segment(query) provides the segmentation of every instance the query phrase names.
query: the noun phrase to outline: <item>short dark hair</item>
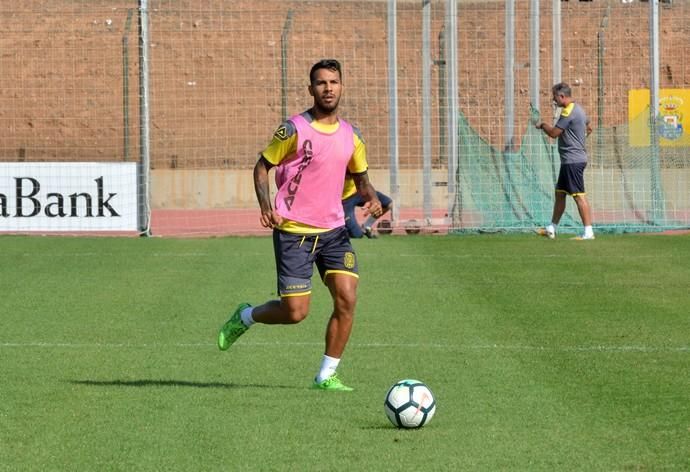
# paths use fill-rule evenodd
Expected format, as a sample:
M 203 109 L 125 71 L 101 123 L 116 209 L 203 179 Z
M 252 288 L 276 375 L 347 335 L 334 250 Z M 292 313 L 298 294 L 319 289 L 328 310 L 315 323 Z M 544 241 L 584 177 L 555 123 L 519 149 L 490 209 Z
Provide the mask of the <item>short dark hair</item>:
M 313 65 L 310 71 L 310 83 L 314 83 L 316 71 L 323 69 L 328 69 L 332 71 L 337 71 L 342 80 L 342 71 L 341 64 L 335 59 L 322 59 Z
M 553 86 L 552 90 L 554 94 L 570 97 L 572 92 L 571 87 L 566 83 L 562 82 Z

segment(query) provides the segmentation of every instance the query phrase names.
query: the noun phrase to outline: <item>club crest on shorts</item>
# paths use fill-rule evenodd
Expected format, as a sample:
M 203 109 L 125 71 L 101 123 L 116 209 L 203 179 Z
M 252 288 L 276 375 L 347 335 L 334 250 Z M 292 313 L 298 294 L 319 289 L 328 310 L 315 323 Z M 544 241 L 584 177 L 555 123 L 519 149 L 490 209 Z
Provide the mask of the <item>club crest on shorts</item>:
M 350 252 L 346 252 L 344 255 L 344 264 L 345 268 L 349 269 L 353 269 L 355 266 L 355 257 L 354 253 Z

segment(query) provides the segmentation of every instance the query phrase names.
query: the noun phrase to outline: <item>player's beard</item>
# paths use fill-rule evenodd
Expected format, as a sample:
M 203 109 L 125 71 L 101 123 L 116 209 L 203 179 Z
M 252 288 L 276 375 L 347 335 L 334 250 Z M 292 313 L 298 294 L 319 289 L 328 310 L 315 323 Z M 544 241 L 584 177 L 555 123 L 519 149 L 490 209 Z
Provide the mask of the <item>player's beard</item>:
M 328 103 L 323 102 L 323 100 L 315 100 L 314 108 L 321 114 L 327 115 L 332 114 L 336 111 L 340 101 L 340 97 L 336 97 L 332 102 Z

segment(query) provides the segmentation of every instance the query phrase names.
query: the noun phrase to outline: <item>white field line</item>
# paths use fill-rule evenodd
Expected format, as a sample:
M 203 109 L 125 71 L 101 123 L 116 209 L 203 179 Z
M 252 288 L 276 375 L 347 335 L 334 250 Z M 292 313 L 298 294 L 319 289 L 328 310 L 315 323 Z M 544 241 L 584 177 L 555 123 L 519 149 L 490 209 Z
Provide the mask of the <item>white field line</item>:
M 401 253 L 394 256 L 398 258 L 428 258 L 451 259 L 496 259 L 496 254 L 437 253 L 431 254 L 419 254 Z M 122 256 L 122 253 L 88 252 L 72 252 L 66 253 L 44 252 L 34 252 L 32 253 L 22 253 L 20 257 L 39 257 L 43 259 L 50 257 L 56 258 L 71 257 L 104 257 Z M 155 253 L 148 253 L 148 256 L 164 258 L 190 258 L 217 257 L 218 253 L 188 252 L 177 252 Z M 507 259 L 543 258 L 545 259 L 570 258 L 573 256 L 566 254 L 544 254 L 520 255 L 512 256 L 503 254 L 500 258 Z M 620 259 L 640 260 L 643 259 L 658 259 L 664 255 L 653 254 L 645 255 L 633 255 L 627 256 L 616 256 Z M 356 251 L 362 257 L 374 258 L 383 257 L 391 257 L 388 255 L 375 252 L 370 252 Z M 250 256 L 263 258 L 270 254 L 270 250 L 265 252 L 242 252 L 243 257 Z M 14 257 L 12 254 L 0 254 L 0 258 L 5 256 Z M 668 254 L 669 257 L 675 257 L 674 255 Z
M 42 258 L 52 257 L 56 258 L 69 257 L 99 257 L 106 256 L 110 257 L 123 255 L 123 253 L 90 252 L 51 253 L 37 252 L 32 253 L 22 253 L 21 257 L 30 257 L 34 256 Z M 156 253 L 148 253 L 147 256 L 166 258 L 165 257 L 171 258 L 190 257 L 202 257 L 215 256 L 215 254 L 196 252 L 190 252 L 186 253 L 182 252 Z M 243 255 L 266 256 L 266 253 L 242 253 Z
M 431 343 L 349 343 L 350 348 L 397 349 L 431 349 L 461 351 L 474 351 L 485 350 L 508 351 L 557 352 L 591 352 L 614 353 L 690 353 L 690 346 L 660 346 L 628 345 L 548 346 L 514 345 L 488 344 L 458 345 Z M 137 343 L 98 343 L 20 342 L 0 342 L 0 348 L 37 348 L 92 349 L 141 349 L 171 347 L 176 348 L 216 348 L 214 343 Z M 322 346 L 323 342 L 244 342 L 237 345 L 235 348 L 277 346 L 285 347 L 308 346 Z

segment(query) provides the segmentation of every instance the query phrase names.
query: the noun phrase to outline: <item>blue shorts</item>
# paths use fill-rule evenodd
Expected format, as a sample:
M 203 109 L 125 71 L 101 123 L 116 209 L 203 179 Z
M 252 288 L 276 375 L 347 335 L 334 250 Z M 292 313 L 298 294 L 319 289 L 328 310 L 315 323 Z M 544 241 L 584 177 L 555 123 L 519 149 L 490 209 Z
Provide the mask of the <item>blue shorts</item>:
M 273 234 L 274 251 L 276 263 L 278 292 L 281 297 L 310 294 L 312 287 L 311 280 L 313 273 L 313 267 L 315 263 L 323 281 L 330 273 L 344 273 L 358 278 L 358 271 L 357 260 L 345 227 L 340 227 L 320 234 L 306 235 L 289 233 L 274 229 Z
M 581 163 L 565 164 L 561 164 L 558 180 L 556 186 L 556 192 L 562 192 L 574 196 L 585 194 L 584 177 L 584 171 L 587 165 L 586 161 Z
M 365 204 L 365 200 L 357 192 L 342 201 L 345 217 L 345 222 L 348 233 L 351 238 L 362 238 L 364 235 L 361 228 L 358 223 L 355 213 L 355 207 L 361 207 Z M 386 195 L 378 191 L 376 191 L 377 198 L 380 200 L 382 208 L 386 208 L 390 206 L 392 202 L 392 199 Z

